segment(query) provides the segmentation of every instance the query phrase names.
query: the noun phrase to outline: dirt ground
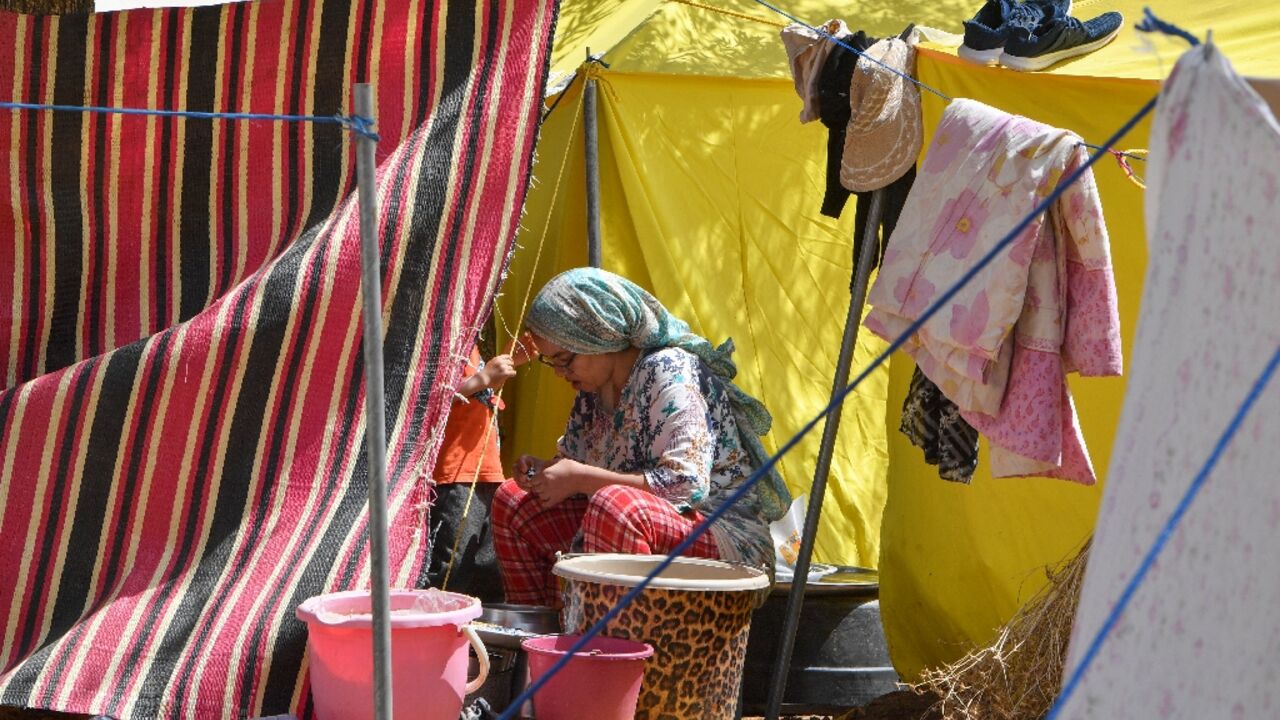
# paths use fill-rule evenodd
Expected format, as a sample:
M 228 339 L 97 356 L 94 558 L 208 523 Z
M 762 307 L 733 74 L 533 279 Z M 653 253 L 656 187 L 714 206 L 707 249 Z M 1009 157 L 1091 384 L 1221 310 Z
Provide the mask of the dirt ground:
M 91 716 L 86 715 L 70 714 L 33 710 L 21 710 L 9 708 L 0 708 L 0 720 L 85 720 Z M 832 716 L 784 716 L 779 720 L 833 720 Z M 763 720 L 763 718 L 745 718 L 742 720 Z
M 931 711 L 937 698 L 920 696 L 907 691 L 900 691 L 881 696 L 863 708 L 859 708 L 838 716 L 821 716 L 817 715 L 797 716 L 785 716 L 780 720 L 940 720 L 940 714 Z M 0 720 L 85 720 L 91 716 L 32 710 L 22 710 L 0 707 Z M 742 720 L 764 720 L 760 717 L 747 717 Z
M 923 696 L 906 690 L 887 694 L 875 699 L 868 705 L 839 716 L 835 720 L 941 720 L 941 714 L 936 708 L 939 697 L 930 695 Z
M 91 715 L 69 715 L 64 712 L 52 712 L 41 710 L 17 710 L 11 707 L 0 707 L 0 720 L 86 720 Z M 832 715 L 796 715 L 783 717 L 779 720 L 832 720 Z M 741 720 L 764 720 L 763 717 L 745 717 Z
M 941 715 L 935 707 L 939 698 L 935 696 L 921 696 L 909 691 L 899 691 L 881 696 L 864 707 L 855 709 L 839 715 L 816 715 L 783 717 L 779 720 L 941 720 Z M 759 717 L 749 717 L 742 720 L 764 720 Z

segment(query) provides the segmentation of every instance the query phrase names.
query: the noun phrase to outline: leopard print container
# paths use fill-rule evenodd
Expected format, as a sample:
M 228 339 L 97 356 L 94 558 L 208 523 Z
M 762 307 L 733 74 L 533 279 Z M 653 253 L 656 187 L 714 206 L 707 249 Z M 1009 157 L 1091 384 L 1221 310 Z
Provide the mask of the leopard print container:
M 770 583 L 762 571 L 715 561 L 680 558 L 604 628 L 605 635 L 646 642 L 653 646 L 656 653 L 647 661 L 635 718 L 646 720 L 731 720 L 735 715 L 752 614 L 757 604 L 758 591 Z M 556 568 L 564 595 L 563 626 L 567 633 L 582 632 L 596 623 L 632 589 L 663 557 L 651 556 L 587 555 L 560 561 Z M 700 584 L 709 589 L 698 589 L 697 574 L 708 573 L 714 578 Z M 683 577 L 667 578 L 668 571 Z M 737 583 L 727 579 L 736 575 Z

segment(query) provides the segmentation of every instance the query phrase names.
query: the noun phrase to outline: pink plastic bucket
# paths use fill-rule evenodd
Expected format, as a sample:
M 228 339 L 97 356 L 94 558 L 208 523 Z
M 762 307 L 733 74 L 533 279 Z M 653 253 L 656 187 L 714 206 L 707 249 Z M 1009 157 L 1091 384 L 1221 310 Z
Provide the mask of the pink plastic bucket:
M 488 673 L 488 655 L 482 642 L 468 623 L 481 614 L 481 601 L 467 595 L 431 590 L 393 590 L 390 595 L 391 618 L 393 715 L 397 720 L 458 720 L 464 696 L 479 688 Z M 318 720 L 361 720 L 374 718 L 371 596 L 368 591 L 349 591 L 311 597 L 296 609 L 296 616 L 307 624 L 311 691 Z M 468 642 L 475 648 L 477 657 L 482 659 L 478 678 L 467 684 Z
M 634 717 L 637 700 L 642 683 L 645 660 L 655 652 L 649 644 L 623 639 L 597 636 L 575 654 L 572 660 L 535 693 L 533 700 L 537 720 L 630 720 Z M 521 645 L 527 654 L 531 683 L 547 672 L 580 639 L 580 635 L 560 635 L 526 639 Z

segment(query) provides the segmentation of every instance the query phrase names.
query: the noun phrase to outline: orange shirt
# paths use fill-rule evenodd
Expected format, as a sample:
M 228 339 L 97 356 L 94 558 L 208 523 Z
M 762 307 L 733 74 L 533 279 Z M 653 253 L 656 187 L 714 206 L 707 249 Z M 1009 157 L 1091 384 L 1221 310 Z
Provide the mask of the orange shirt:
M 433 474 L 434 480 L 438 483 L 471 482 L 473 478 L 481 482 L 502 482 L 505 478 L 498 449 L 498 432 L 496 428 L 488 429 L 491 422 L 491 413 L 484 403 L 474 399 L 466 403 L 455 399 L 452 405 Z M 478 349 L 473 348 L 470 359 L 464 368 L 463 378 L 469 377 L 476 372 L 481 359 Z

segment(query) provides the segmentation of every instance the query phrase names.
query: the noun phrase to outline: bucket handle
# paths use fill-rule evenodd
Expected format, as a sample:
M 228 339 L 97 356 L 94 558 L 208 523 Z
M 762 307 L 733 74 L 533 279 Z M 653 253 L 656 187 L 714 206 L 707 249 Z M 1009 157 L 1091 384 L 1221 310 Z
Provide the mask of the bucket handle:
M 485 681 L 490 669 L 489 655 L 483 642 L 474 628 L 469 624 L 461 628 L 475 652 L 479 667 L 477 677 L 466 685 L 464 689 L 464 695 L 468 695 L 478 691 Z

